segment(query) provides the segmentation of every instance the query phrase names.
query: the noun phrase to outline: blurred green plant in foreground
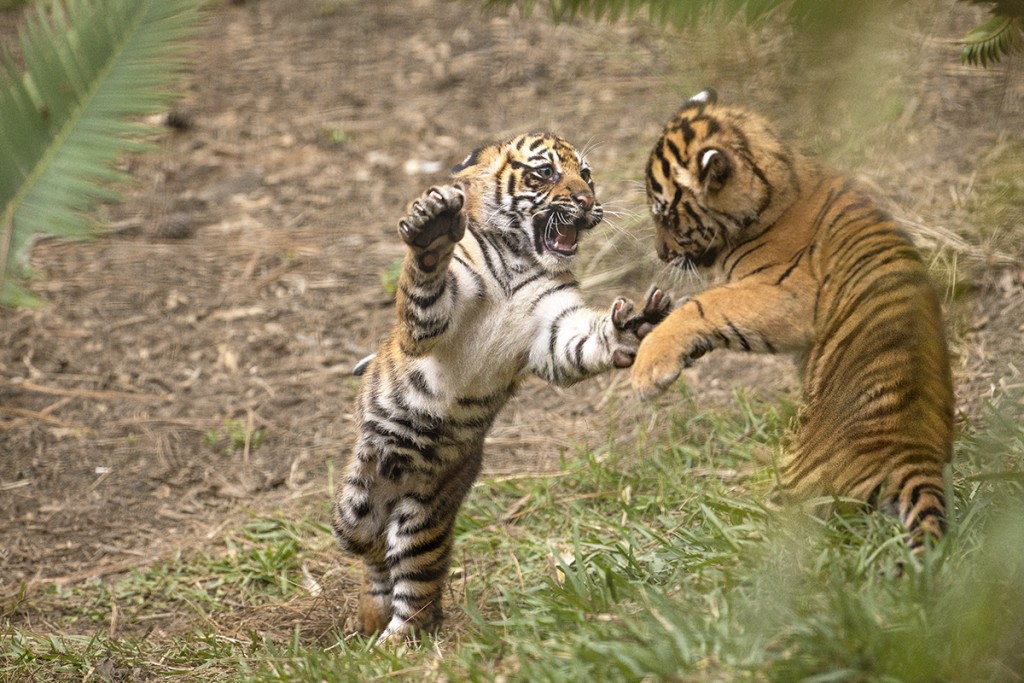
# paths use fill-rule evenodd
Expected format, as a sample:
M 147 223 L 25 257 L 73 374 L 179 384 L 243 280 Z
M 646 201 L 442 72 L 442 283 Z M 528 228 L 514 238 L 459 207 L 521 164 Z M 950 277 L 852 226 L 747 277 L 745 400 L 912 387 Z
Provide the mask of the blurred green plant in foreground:
M 0 306 L 32 305 L 39 301 L 16 281 L 28 275 L 28 249 L 38 235 L 83 239 L 94 232 L 96 225 L 87 212 L 99 201 L 117 199 L 109 185 L 127 180 L 127 175 L 112 167 L 121 153 L 146 149 L 141 140 L 155 129 L 138 121 L 137 116 L 161 111 L 173 96 L 169 85 L 183 62 L 185 45 L 197 14 L 198 0 L 52 0 L 29 7 L 19 33 L 22 70 L 8 49 L 3 50 L 0 73 L 0 195 Z
M 783 12 L 790 23 L 803 29 L 825 30 L 846 28 L 851 19 L 870 16 L 875 9 L 902 4 L 908 0 L 860 0 L 854 3 L 847 0 L 553 0 L 547 4 L 556 23 L 580 16 L 589 16 L 598 20 L 606 18 L 612 23 L 622 17 L 633 17 L 644 9 L 652 22 L 678 28 L 691 27 L 707 16 L 716 14 L 727 20 L 742 13 L 749 24 L 773 14 Z M 962 60 L 967 64 L 987 66 L 1024 49 L 1024 0 L 959 0 L 966 3 L 989 5 L 992 16 L 969 32 L 962 40 Z M 538 0 L 483 0 L 486 7 L 518 7 L 524 15 L 531 14 Z

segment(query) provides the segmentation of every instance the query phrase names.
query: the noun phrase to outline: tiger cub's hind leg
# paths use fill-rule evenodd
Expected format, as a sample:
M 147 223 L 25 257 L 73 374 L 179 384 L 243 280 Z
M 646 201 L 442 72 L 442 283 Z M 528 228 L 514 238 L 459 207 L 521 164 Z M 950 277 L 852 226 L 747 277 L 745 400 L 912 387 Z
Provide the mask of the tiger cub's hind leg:
M 435 632 L 443 622 L 442 593 L 448 579 L 453 538 L 453 529 L 458 505 L 448 506 L 421 502 L 414 496 L 409 496 L 399 504 L 388 526 L 388 546 L 385 561 L 390 573 L 392 619 L 377 642 L 400 642 L 411 636 Z
M 385 559 L 385 526 L 389 510 L 388 499 L 390 492 L 382 489 L 382 480 L 376 476 L 375 457 L 372 450 L 357 445 L 354 457 L 347 466 L 343 482 L 334 506 L 332 524 L 336 540 L 344 552 L 363 559 L 364 571 L 356 624 L 358 631 L 367 636 L 383 631 L 391 617 L 391 582 Z
M 862 501 L 868 506 L 897 518 L 905 530 L 909 549 L 915 554 L 944 535 L 946 529 L 945 516 L 945 495 L 943 465 L 935 456 L 927 453 L 917 457 L 898 450 L 880 458 L 883 462 L 905 461 L 914 464 L 898 466 L 889 472 L 880 472 L 875 476 L 868 477 L 859 474 L 863 468 L 843 468 L 823 457 L 798 451 L 780 466 L 778 485 L 769 497 L 769 504 L 774 507 L 792 503 L 803 504 L 812 499 L 823 502 L 813 510 L 820 514 L 828 514 L 835 506 L 826 502 L 831 495 Z
M 387 564 L 364 558 L 365 568 L 361 595 L 358 610 L 358 631 L 364 635 L 380 634 L 386 629 L 392 617 L 392 584 Z
M 946 532 L 946 509 L 943 467 L 940 462 L 924 462 L 912 468 L 899 469 L 891 474 L 886 487 L 893 492 L 888 505 L 882 505 L 883 509 L 889 510 L 897 516 L 907 532 L 909 549 L 915 553 L 921 552 L 925 547 L 941 538 Z

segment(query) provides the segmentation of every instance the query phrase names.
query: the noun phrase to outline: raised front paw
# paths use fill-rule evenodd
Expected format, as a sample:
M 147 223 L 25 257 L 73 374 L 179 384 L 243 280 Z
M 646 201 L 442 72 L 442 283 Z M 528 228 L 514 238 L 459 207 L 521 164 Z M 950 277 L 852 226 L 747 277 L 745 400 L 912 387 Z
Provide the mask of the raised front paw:
M 453 186 L 441 186 L 431 188 L 412 204 L 406 216 L 399 221 L 398 228 L 401 238 L 414 252 L 421 267 L 430 270 L 436 266 L 444 249 L 462 240 L 466 227 L 466 218 L 462 210 L 465 200 L 463 189 Z
M 676 380 L 683 369 L 689 366 L 693 357 L 685 344 L 670 333 L 660 333 L 656 328 L 640 345 L 632 367 L 631 380 L 633 388 L 641 400 L 647 400 L 661 394 Z
M 616 299 L 611 309 L 611 322 L 618 334 L 619 347 L 613 351 L 612 360 L 614 367 L 625 368 L 632 365 L 639 342 L 659 323 L 667 316 L 671 308 L 671 297 L 655 286 L 648 291 L 642 310 L 637 311 L 633 302 L 625 298 Z
M 612 320 L 616 328 L 621 331 L 629 331 L 635 334 L 638 339 L 643 339 L 659 323 L 667 317 L 672 307 L 672 297 L 656 286 L 652 286 L 645 295 L 644 306 L 640 311 L 636 311 L 632 302 L 626 299 L 619 299 L 624 305 L 620 307 L 613 307 Z

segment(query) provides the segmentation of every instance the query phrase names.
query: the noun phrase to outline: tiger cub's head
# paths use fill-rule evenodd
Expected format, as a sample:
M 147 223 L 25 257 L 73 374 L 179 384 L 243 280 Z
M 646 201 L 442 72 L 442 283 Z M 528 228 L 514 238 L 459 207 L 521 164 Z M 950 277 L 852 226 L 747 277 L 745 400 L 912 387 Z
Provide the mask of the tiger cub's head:
M 771 225 L 794 200 L 798 191 L 798 183 L 792 159 L 779 140 L 762 119 L 743 110 L 718 105 L 715 90 L 707 89 L 688 100 L 668 124 L 652 150 L 646 170 L 646 185 L 649 205 L 657 228 L 657 252 L 662 260 L 684 268 L 713 266 L 722 252 L 743 239 L 745 234 Z
M 520 254 L 533 254 L 545 271 L 567 270 L 576 252 L 580 235 L 602 221 L 603 209 L 596 199 L 589 166 L 581 154 L 565 139 L 549 133 L 527 133 L 477 149 L 451 171 L 466 193 L 466 211 L 478 229 L 493 232 L 511 249 Z

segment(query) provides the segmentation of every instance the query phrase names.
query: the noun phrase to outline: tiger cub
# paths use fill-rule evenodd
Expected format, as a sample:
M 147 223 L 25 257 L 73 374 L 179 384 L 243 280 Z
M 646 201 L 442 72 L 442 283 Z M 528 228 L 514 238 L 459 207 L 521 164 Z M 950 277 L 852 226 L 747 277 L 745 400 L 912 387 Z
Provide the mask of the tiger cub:
M 944 531 L 944 464 L 951 460 L 953 411 L 951 371 L 939 301 L 920 257 L 906 233 L 856 185 L 784 146 L 763 119 L 745 110 L 718 105 L 714 90 L 705 90 L 685 103 L 655 144 L 646 169 L 647 193 L 656 228 L 656 252 L 667 264 L 716 274 L 723 283 L 685 301 L 642 341 L 632 372 L 632 383 L 641 398 L 650 398 L 667 388 L 692 361 L 717 347 L 764 353 L 792 352 L 799 361 L 804 401 L 793 450 L 780 469 L 780 498 L 793 500 L 833 494 L 864 500 L 898 515 L 915 550 Z
M 485 436 L 499 411 L 530 372 L 561 387 L 632 362 L 641 337 L 668 313 L 670 297 L 653 287 L 640 311 L 621 297 L 605 312 L 586 307 L 572 270 L 579 239 L 603 219 L 587 162 L 566 140 L 548 133 L 529 133 L 478 149 L 453 169 L 453 184 L 432 188 L 415 201 L 397 228 L 407 250 L 396 293 L 398 321 L 365 369 L 357 400 L 358 425 L 354 448 L 345 468 L 331 522 L 342 549 L 363 558 L 366 572 L 359 610 L 360 631 L 380 634 L 378 642 L 394 642 L 438 627 L 442 618 L 441 595 L 448 576 L 455 516 L 479 471 Z

